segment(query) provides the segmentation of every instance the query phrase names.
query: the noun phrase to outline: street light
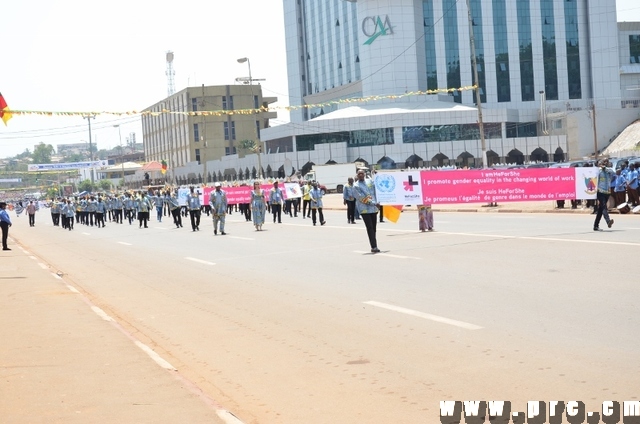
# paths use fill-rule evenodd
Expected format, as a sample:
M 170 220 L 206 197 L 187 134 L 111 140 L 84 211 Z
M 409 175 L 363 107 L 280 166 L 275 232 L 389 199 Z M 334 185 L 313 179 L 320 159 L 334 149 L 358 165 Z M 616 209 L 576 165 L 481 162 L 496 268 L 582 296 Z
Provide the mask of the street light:
M 115 127 L 113 128 L 117 127 L 119 132 L 119 139 L 121 154 L 122 175 L 123 184 L 123 188 L 126 188 L 125 181 L 124 159 L 123 157 L 124 155 L 124 151 L 122 146 L 122 142 L 120 125 L 118 124 L 117 124 L 112 126 Z
M 261 152 L 262 144 L 259 138 L 257 127 L 255 127 L 255 122 L 253 122 L 254 129 L 256 136 L 257 150 L 258 168 L 259 166 L 258 175 L 259 179 L 263 179 L 262 169 L 261 156 Z M 253 83 L 252 85 L 253 80 L 251 70 L 250 61 L 248 57 L 236 59 L 238 63 L 247 63 L 249 72 L 249 79 L 248 81 L 250 86 L 251 94 L 251 101 L 254 102 L 255 96 L 253 92 Z

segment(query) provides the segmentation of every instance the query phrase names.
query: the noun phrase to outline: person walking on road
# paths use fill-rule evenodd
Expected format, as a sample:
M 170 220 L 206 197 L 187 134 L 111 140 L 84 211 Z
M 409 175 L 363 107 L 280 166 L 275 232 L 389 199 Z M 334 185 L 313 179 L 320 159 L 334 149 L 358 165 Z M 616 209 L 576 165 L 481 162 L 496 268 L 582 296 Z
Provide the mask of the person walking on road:
M 221 190 L 221 183 L 217 181 L 214 185 L 215 189 L 210 195 L 209 206 L 210 206 L 213 219 L 214 235 L 217 235 L 218 231 L 218 225 L 219 223 L 221 235 L 226 235 L 225 230 L 225 220 L 228 204 L 226 193 Z
M 347 218 L 349 224 L 355 224 L 355 206 L 356 202 L 355 197 L 353 192 L 354 188 L 354 179 L 350 177 L 348 179 L 348 183 L 343 189 L 343 202 L 347 207 Z
M 169 205 L 171 216 L 172 214 L 174 224 L 175 224 L 177 229 L 183 227 L 182 222 L 181 207 L 179 203 L 177 191 L 172 193 L 166 192 L 166 199 L 168 205 Z
M 593 231 L 602 231 L 599 227 L 600 221 L 603 216 L 609 228 L 614 224 L 614 220 L 610 219 L 607 208 L 608 199 L 610 194 L 610 190 L 611 180 L 615 177 L 615 173 L 612 169 L 607 167 L 608 162 L 600 161 L 598 163 L 599 170 L 597 178 L 597 212 L 593 227 Z
M 311 210 L 310 203 L 310 199 L 311 183 L 312 182 L 308 181 L 302 187 L 303 201 L 302 212 L 303 219 L 310 218 Z
M 282 190 L 278 186 L 278 181 L 273 182 L 273 187 L 270 191 L 269 202 L 273 216 L 273 222 L 276 223 L 276 217 L 278 223 L 281 223 L 282 204 L 284 201 L 284 196 Z
M 0 202 L 0 226 L 2 234 L 2 246 L 4 251 L 8 251 L 12 249 L 10 249 L 7 244 L 9 229 L 12 225 L 9 215 L 6 209 L 7 204 L 4 202 Z
M 312 188 L 310 192 L 310 203 L 312 218 L 312 222 L 315 227 L 316 223 L 316 215 L 318 215 L 321 226 L 323 226 L 327 223 L 324 219 L 323 210 L 323 203 L 322 198 L 324 194 L 323 190 L 319 187 L 317 182 L 314 181 L 312 184 Z
M 201 204 L 199 194 L 194 192 L 194 187 L 190 187 L 190 193 L 187 198 L 187 207 L 189 211 L 191 224 L 193 232 L 199 231 L 199 227 L 201 212 Z
M 356 206 L 364 222 L 371 247 L 371 253 L 379 253 L 380 251 L 377 245 L 376 233 L 377 215 L 379 205 L 376 198 L 375 186 L 373 180 L 369 179 L 365 179 L 365 174 L 364 170 L 358 170 L 357 175 L 358 180 L 354 186 L 354 195 L 356 199 Z
M 27 213 L 29 218 L 29 223 L 30 227 L 34 227 L 35 225 L 35 220 L 36 206 L 33 201 L 30 201 L 26 208 Z
M 251 193 L 251 207 L 253 222 L 255 227 L 257 231 L 262 231 L 262 226 L 264 223 L 266 212 L 266 203 L 267 203 L 264 191 L 260 187 L 260 182 L 254 182 L 254 187 Z

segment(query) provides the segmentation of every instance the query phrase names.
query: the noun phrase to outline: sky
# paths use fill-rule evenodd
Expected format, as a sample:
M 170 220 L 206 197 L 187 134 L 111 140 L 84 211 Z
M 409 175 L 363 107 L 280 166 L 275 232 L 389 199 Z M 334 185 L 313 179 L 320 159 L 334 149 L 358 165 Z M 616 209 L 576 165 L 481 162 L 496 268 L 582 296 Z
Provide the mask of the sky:
M 251 63 L 252 78 L 265 78 L 261 83 L 264 96 L 277 97 L 276 107 L 288 106 L 283 0 L 190 0 L 180 3 L 139 0 L 82 1 L 78 0 L 20 0 L 2 4 L 3 45 L 0 54 L 0 91 L 11 109 L 23 110 L 98 112 L 104 111 L 123 112 L 141 110 L 167 97 L 166 51 L 174 52 L 175 87 L 177 92 L 189 86 L 236 84 L 235 78 L 248 76 L 247 63 L 239 64 L 237 58 L 248 57 Z M 6 127 L 0 123 L 0 158 L 14 156 L 38 144 L 89 143 L 88 121 L 80 116 L 30 116 L 13 116 Z M 131 132 L 135 132 L 137 141 L 142 143 L 142 130 L 139 117 L 101 115 L 92 121 L 92 141 L 100 150 L 119 146 L 121 130 L 123 145 Z M 619 21 L 640 21 L 640 5 L 638 0 L 616 0 Z M 289 121 L 288 112 L 279 109 L 277 119 L 271 119 L 271 126 Z

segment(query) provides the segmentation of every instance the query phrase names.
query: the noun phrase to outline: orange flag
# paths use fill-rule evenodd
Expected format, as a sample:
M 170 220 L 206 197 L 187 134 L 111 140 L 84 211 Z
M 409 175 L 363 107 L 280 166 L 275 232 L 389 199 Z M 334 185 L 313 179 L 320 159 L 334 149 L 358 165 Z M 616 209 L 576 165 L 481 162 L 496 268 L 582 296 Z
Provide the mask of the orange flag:
M 394 223 L 397 223 L 400 217 L 403 207 L 402 205 L 384 205 L 383 208 L 383 217 L 390 221 Z

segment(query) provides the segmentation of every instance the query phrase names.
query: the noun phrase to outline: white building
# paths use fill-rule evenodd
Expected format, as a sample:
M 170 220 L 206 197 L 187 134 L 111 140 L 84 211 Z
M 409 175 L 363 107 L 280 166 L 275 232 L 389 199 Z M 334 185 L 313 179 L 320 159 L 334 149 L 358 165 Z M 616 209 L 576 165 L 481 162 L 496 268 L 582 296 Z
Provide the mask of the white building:
M 462 164 L 479 165 L 482 155 L 474 90 L 463 89 L 475 85 L 470 40 L 473 33 L 489 163 L 568 159 L 587 156 L 607 146 L 613 137 L 640 116 L 640 79 L 640 25 L 632 23 L 617 24 L 615 2 L 608 0 L 471 0 L 471 27 L 465 0 L 284 0 L 290 105 L 307 105 L 291 112 L 292 123 L 263 130 L 262 139 L 271 151 L 287 152 L 299 162 L 352 161 L 362 159 L 385 166 Z M 405 95 L 437 89 L 439 94 Z

